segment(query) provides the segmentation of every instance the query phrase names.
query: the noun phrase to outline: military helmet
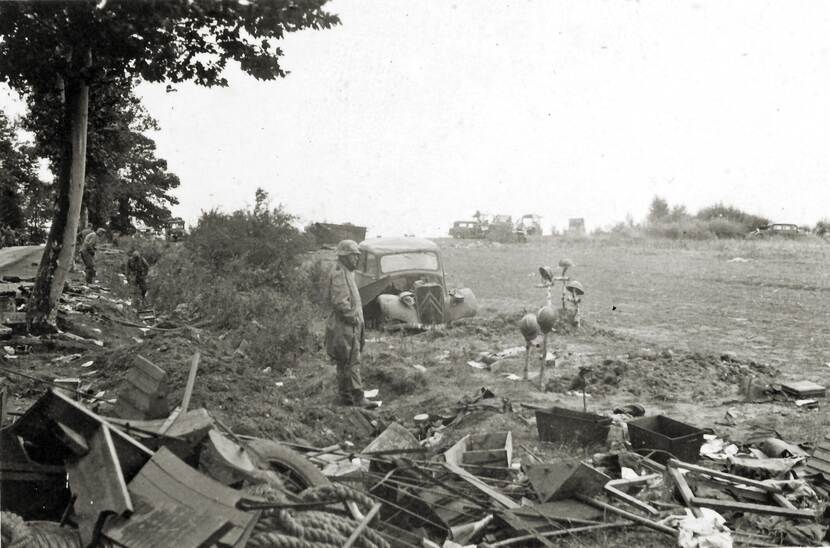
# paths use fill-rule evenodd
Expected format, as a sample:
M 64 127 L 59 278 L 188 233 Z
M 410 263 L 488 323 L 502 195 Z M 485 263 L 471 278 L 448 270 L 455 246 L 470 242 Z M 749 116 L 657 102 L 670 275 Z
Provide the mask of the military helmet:
M 336 251 L 337 256 L 345 256 L 355 254 L 359 254 L 360 252 L 358 245 L 355 241 L 351 240 L 344 240 L 339 242 L 337 246 Z

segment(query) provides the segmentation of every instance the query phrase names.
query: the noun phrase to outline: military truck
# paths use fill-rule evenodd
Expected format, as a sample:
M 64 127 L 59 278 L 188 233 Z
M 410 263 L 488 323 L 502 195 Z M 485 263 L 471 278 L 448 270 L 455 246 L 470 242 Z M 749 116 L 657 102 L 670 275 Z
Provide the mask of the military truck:
M 168 241 L 180 241 L 185 235 L 185 223 L 183 219 L 179 217 L 169 219 L 165 223 L 165 239 Z

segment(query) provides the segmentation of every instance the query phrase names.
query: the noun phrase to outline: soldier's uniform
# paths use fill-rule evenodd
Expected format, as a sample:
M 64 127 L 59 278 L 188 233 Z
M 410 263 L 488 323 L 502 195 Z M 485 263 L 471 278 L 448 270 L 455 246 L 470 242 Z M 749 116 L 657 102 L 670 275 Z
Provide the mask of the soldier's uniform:
M 337 378 L 339 402 L 348 405 L 360 405 L 364 402 L 363 387 L 360 372 L 360 354 L 364 341 L 364 322 L 361 299 L 355 282 L 353 273 L 343 262 L 343 258 L 352 254 L 359 254 L 357 244 L 349 239 L 340 243 L 337 248 L 338 260 L 330 274 L 328 288 L 328 300 L 332 309 L 326 327 L 325 339 L 327 353 L 337 364 Z
M 136 250 L 131 255 L 127 262 L 126 268 L 128 278 L 131 284 L 134 285 L 137 291 L 135 306 L 143 306 L 147 291 L 146 286 L 146 278 L 149 271 L 149 263 L 141 256 L 140 252 Z

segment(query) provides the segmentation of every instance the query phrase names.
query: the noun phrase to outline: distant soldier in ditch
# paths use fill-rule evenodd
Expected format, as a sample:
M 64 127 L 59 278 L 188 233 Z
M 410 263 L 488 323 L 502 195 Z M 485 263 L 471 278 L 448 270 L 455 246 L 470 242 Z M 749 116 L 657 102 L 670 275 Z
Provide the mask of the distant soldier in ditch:
M 358 244 L 351 240 L 343 240 L 336 247 L 337 261 L 330 274 L 328 286 L 328 299 L 332 310 L 326 326 L 325 340 L 327 353 L 335 361 L 337 368 L 338 404 L 362 406 L 368 404 L 364 398 L 363 387 L 360 372 L 360 354 L 365 342 L 363 313 L 361 299 L 354 278 L 353 272 L 357 266 L 360 255 Z
M 87 283 L 92 283 L 95 279 L 96 275 L 95 262 L 95 255 L 99 239 L 105 236 L 106 232 L 103 228 L 99 228 L 97 231 L 88 233 L 81 244 L 80 255 L 85 268 L 85 277 Z
M 129 282 L 134 289 L 136 297 L 133 304 L 138 308 L 143 307 L 147 291 L 146 284 L 146 280 L 150 267 L 148 263 L 138 250 L 134 250 L 127 261 L 126 268 L 126 272 Z

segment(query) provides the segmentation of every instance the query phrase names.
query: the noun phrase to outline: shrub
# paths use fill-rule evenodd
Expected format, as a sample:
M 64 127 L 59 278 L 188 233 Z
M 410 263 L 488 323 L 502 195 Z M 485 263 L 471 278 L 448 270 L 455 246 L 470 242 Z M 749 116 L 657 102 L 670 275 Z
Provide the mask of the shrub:
M 267 207 L 267 194 L 258 190 L 256 207 L 227 214 L 215 210 L 204 212 L 183 245 L 167 246 L 151 271 L 148 283 L 148 295 L 157 308 L 170 313 L 183 303 L 191 316 L 210 321 L 210 327 L 224 331 L 243 332 L 238 336 L 248 342 L 247 354 L 259 364 L 279 370 L 294 364 L 299 353 L 315 344 L 313 329 L 314 319 L 322 316 L 312 302 L 313 278 L 301 265 L 302 252 L 306 249 L 306 239 L 292 225 L 293 217 L 278 208 L 272 210 Z M 249 330 L 250 325 L 258 326 L 254 331 Z
M 770 224 L 770 220 L 766 218 L 752 214 L 747 213 L 737 208 L 720 203 L 702 209 L 697 213 L 696 217 L 701 220 L 708 221 L 716 219 L 724 219 L 738 224 L 743 225 L 744 229 L 741 234 L 745 234 L 756 229 Z

